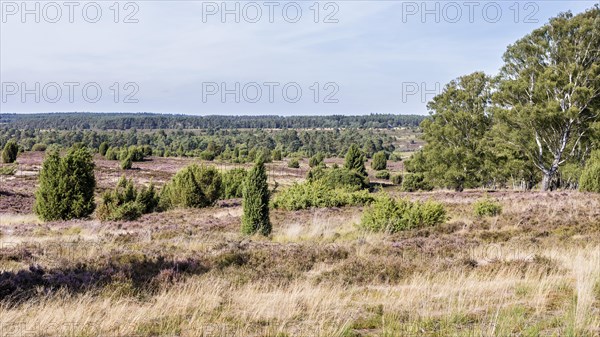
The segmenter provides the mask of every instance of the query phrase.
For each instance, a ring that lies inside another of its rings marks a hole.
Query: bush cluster
[[[300,168],[300,164],[298,159],[297,158],[293,158],[289,160],[288,165],[289,168]]]
[[[381,170],[383,171],[378,171],[375,176],[379,179],[386,179],[386,180],[390,178],[390,174],[389,171],[385,170]]]
[[[501,214],[502,210],[502,206],[497,202],[486,197],[476,201],[473,205],[473,210],[475,215],[479,217],[492,216],[496,216]]]
[[[334,189],[341,188],[355,191],[369,187],[369,181],[367,177],[359,173],[358,171],[345,168],[334,167],[330,168],[324,168],[323,165],[310,170],[307,176],[308,182],[313,182],[325,186],[330,189]]]
[[[210,167],[200,166],[193,164],[179,171],[162,189],[160,195],[160,209],[167,209],[180,207],[185,208],[200,208],[213,205],[219,199],[221,192],[222,179],[220,173],[215,167]]]
[[[150,213],[157,209],[159,201],[158,195],[152,182],[149,187],[144,186],[139,190],[134,187],[133,180],[128,180],[123,175],[118,182],[114,190],[104,193],[102,197],[102,201],[97,210],[96,214],[99,219],[104,221],[109,220],[113,221],[122,220],[135,220],[143,214]]]
[[[381,170],[385,170],[387,167],[387,157],[385,151],[381,151],[374,154],[372,160],[371,165],[372,169],[379,171]]]
[[[391,177],[391,182],[395,185],[402,185],[403,179],[403,178],[402,174],[396,174]]]
[[[402,186],[403,190],[408,192],[421,191],[431,191],[433,188],[426,180],[424,175],[421,173],[410,173],[412,174],[407,174],[403,177]]]
[[[445,222],[447,218],[445,209],[443,205],[439,203],[431,201],[424,202],[414,202],[404,199],[396,200],[388,196],[383,196],[374,201],[370,208],[365,211],[361,220],[361,226],[366,229],[372,231],[395,232],[437,225]]]
[[[338,207],[356,205],[366,205],[374,200],[373,196],[366,190],[355,191],[351,191],[341,188],[333,189],[328,186],[318,182],[307,182],[300,184],[297,183],[288,188],[275,196],[272,204],[274,208],[278,208],[286,210],[297,210],[315,207]]]
[[[246,178],[247,174],[246,170],[242,168],[234,168],[222,174],[222,186],[221,199],[226,199],[239,198],[243,197],[243,190],[244,182]]]

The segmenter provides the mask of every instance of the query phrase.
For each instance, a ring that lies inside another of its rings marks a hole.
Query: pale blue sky
[[[120,3],[118,19],[112,1],[99,1],[87,6],[87,16],[82,15],[82,8],[90,2],[79,2],[73,9],[73,23],[69,22],[69,8],[59,4],[62,16],[56,20],[56,9],[45,2],[27,1],[28,8],[22,8],[21,3],[2,0],[0,24],[0,78],[2,83],[1,112],[106,111],[206,114],[362,114],[375,113],[426,114],[425,101],[431,99],[435,91],[453,78],[478,70],[495,75],[502,63],[501,57],[507,46],[562,11],[570,10],[577,13],[593,6],[598,1],[459,1],[455,2],[441,1],[325,1],[319,2],[319,23],[315,23],[315,1],[277,2],[227,2],[228,9],[240,5],[240,22],[236,23],[232,14],[221,19],[221,2],[181,1],[136,1]],[[236,103],[234,94],[226,95],[224,102],[212,83],[224,83],[231,89],[239,82],[240,103]],[[96,84],[88,85],[87,101],[83,98],[82,89],[86,83],[97,83],[103,94],[94,103]],[[25,9],[34,9],[37,2],[40,6],[40,23],[35,23],[35,14],[21,15]],[[37,82],[40,86],[38,104],[33,93],[21,96],[23,89],[34,89]],[[285,22],[294,20],[296,4],[300,4],[302,14],[295,23]],[[337,23],[324,23],[325,16],[334,12]],[[85,21],[93,21],[97,6],[103,11],[96,24]],[[137,23],[124,23],[125,17],[134,12]],[[69,102],[69,87],[64,82],[73,82],[73,100]],[[286,102],[295,100],[296,85],[303,91],[296,103]],[[114,103],[115,82],[119,83],[118,103]],[[264,14],[254,23],[256,5]],[[287,97],[281,92],[285,83],[297,83],[288,87]],[[137,90],[130,103],[124,103],[125,96]],[[263,92],[261,98],[256,97],[256,86],[255,82]],[[319,96],[315,98],[315,82],[320,83]],[[62,90],[62,96],[56,97],[56,85]],[[273,88],[273,103],[269,99],[269,88]],[[274,9],[271,24],[268,11]],[[281,14],[285,5],[288,16]],[[270,87],[265,82],[280,83]],[[430,90],[423,98],[423,89]],[[330,103],[323,102],[328,94]]]

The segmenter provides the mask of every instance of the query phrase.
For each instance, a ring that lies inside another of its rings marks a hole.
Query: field
[[[93,219],[42,223],[32,212],[35,188],[44,153],[26,152],[18,157],[18,170],[14,176],[0,176],[0,336],[417,336],[600,336],[600,195],[575,192],[532,192],[469,190],[461,193],[445,191],[406,193],[391,185],[384,188],[391,196],[443,202],[451,218],[443,225],[391,234],[365,232],[357,227],[363,211],[361,207],[325,208],[295,211],[272,210],[273,233],[269,238],[240,235],[241,199],[223,200],[213,207],[201,209],[179,209],[145,215],[135,221],[103,222]],[[179,169],[197,159],[152,157],[125,172],[139,185],[153,180],[159,187]],[[280,189],[303,178],[308,165],[305,159],[299,169],[289,169],[283,161],[269,164],[269,184]],[[123,172],[117,162],[96,158],[97,195],[113,186]],[[499,201],[504,210],[500,216],[479,218],[473,215],[472,204],[485,195]],[[402,171],[402,162],[391,163],[390,171]]]

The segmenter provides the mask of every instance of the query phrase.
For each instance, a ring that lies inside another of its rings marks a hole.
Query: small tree
[[[99,153],[101,156],[105,156],[107,151],[109,147],[107,143],[108,142],[102,142],[99,147]]]
[[[241,230],[243,234],[253,234],[258,232],[265,236],[270,234],[272,229],[269,217],[269,202],[270,194],[268,188],[266,171],[263,161],[259,159],[254,166],[249,172],[244,184],[243,197],[243,212]]]
[[[121,168],[124,170],[130,170],[132,167],[133,160],[131,155],[129,155],[121,161]]]
[[[43,163],[39,178],[39,186],[35,194],[36,198],[34,212],[44,221],[58,220],[64,220],[87,217],[95,210],[94,197],[94,191],[96,184],[94,173],[94,165],[92,154],[85,148],[75,149],[71,148],[65,156],[61,158],[58,150],[54,150],[49,153]]]
[[[6,144],[3,150],[2,155],[2,161],[5,163],[13,163],[16,161],[18,153],[18,147],[17,143],[13,140],[9,140]]]
[[[193,164],[181,170],[174,176],[170,182],[163,187],[160,194],[160,209],[166,209],[174,207],[191,208],[200,208],[212,205],[219,199],[221,192],[222,177],[219,171],[213,167],[200,166]]]
[[[281,149],[277,148],[272,151],[272,159],[275,161],[281,161],[282,159],[282,153]]]
[[[365,159],[364,155],[356,145],[352,144],[348,150],[345,158],[345,162],[344,167],[349,170],[353,170],[364,176],[368,176],[366,170],[364,163]]]
[[[387,167],[387,160],[385,152],[381,151],[374,154],[371,164],[371,167],[375,170],[379,171],[381,170],[385,170]]]

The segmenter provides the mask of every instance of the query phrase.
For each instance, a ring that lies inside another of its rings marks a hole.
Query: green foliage
[[[346,154],[344,167],[348,170],[353,170],[365,177],[367,176],[367,172],[364,164],[365,160],[365,156],[355,144],[352,144],[349,148]]]
[[[405,199],[396,200],[386,195],[380,197],[365,211],[361,220],[361,226],[366,229],[371,231],[396,232],[441,224],[445,222],[447,218],[445,209],[443,205],[439,203],[431,201],[424,202],[412,202]]]
[[[32,146],[31,151],[42,152],[46,151],[47,147],[46,144],[42,143],[37,143]]]
[[[291,168],[300,168],[299,160],[296,158],[291,158],[288,163],[288,167]]]
[[[492,216],[496,216],[502,214],[502,207],[499,202],[490,199],[486,197],[478,200],[473,204],[473,210],[475,215],[479,217]]]
[[[44,221],[58,220],[65,220],[86,217],[95,210],[94,197],[94,191],[96,184],[94,173],[94,165],[92,154],[85,148],[74,149],[72,147],[62,159],[57,149],[47,154],[42,166],[39,177],[39,186],[35,194],[36,198],[33,211]]]
[[[560,172],[561,187],[569,189],[575,189],[578,187],[580,178],[583,171],[582,167],[577,163],[566,163],[562,168]]]
[[[402,185],[403,179],[403,178],[402,174],[396,174],[391,177],[391,182],[395,185]]]
[[[272,159],[275,161],[281,161],[282,159],[282,153],[281,149],[277,148],[272,151]]]
[[[160,196],[160,205],[161,209],[177,208],[177,207],[186,208],[200,208],[213,205],[220,198],[222,180],[220,172],[213,167],[200,166],[193,164],[179,171],[161,191]]]
[[[222,178],[222,189],[221,198],[224,199],[240,198],[243,197],[243,189],[245,180],[247,175],[247,171],[242,168],[235,168],[230,170],[223,173]]]
[[[598,121],[600,81],[600,67],[598,63],[600,56],[600,26],[598,19],[600,15],[600,7],[596,6],[580,14],[574,16],[571,12],[561,13],[544,25],[509,46],[503,57],[505,63],[498,78],[499,86],[494,96],[494,101],[500,107],[494,113],[498,130],[498,140],[515,150],[524,153],[542,175],[542,190],[551,189],[555,175],[564,163],[575,157],[582,159],[581,145],[588,145],[593,141],[589,137],[594,122]]]
[[[580,191],[587,192],[591,192],[600,193],[600,149],[593,152],[591,157],[589,158],[583,171],[579,183],[579,187]]]
[[[110,147],[107,151],[105,155],[105,159],[110,160],[118,160],[119,154],[119,153],[118,149]]]
[[[104,157],[105,156],[107,151],[108,151],[109,147],[107,142],[102,142],[99,147],[99,154]]]
[[[288,210],[297,210],[315,207],[338,207],[356,205],[365,205],[375,200],[367,190],[356,191],[352,192],[342,188],[333,189],[328,186],[318,182],[307,182],[300,184],[297,183],[277,194],[273,201],[273,207]]]
[[[128,170],[132,168],[132,162],[133,164],[132,156],[128,155],[123,159],[121,161],[121,169],[126,170]]]
[[[310,182],[317,182],[317,183],[325,186],[330,189],[342,188],[350,190],[358,190],[366,188],[369,186],[368,178],[360,174],[354,170],[349,170],[345,168],[326,168],[319,166],[310,170],[307,176],[307,180]]]
[[[266,236],[270,234],[272,229],[269,217],[269,205],[270,193],[268,189],[266,169],[263,162],[260,159],[249,172],[244,183],[243,196],[243,210],[241,230],[243,234],[251,235],[249,234],[259,233]]]
[[[3,163],[13,163],[16,161],[19,149],[17,143],[13,140],[11,140],[6,143],[2,152],[2,159]]]
[[[309,159],[309,166],[312,168],[319,166],[324,164],[324,161],[325,157],[323,153],[319,152],[318,153]]]
[[[152,183],[149,187],[144,187],[139,191],[134,187],[133,180],[129,180],[122,176],[114,190],[104,193],[102,197],[102,201],[99,206],[96,212],[98,219],[105,221],[114,221],[123,220],[130,221],[138,219],[143,214],[153,212],[156,208],[158,204],[158,196]]]
[[[371,165],[372,169],[379,171],[381,170],[385,170],[387,167],[387,158],[385,152],[381,151],[376,153],[375,153],[372,159]]]
[[[402,185],[402,189],[407,192],[422,191],[430,191],[434,188],[425,180],[424,174],[420,173],[412,173],[406,174],[403,178]]]
[[[375,176],[379,179],[386,179],[386,180],[390,178],[390,172],[386,170],[382,170],[384,171],[378,171]]]

